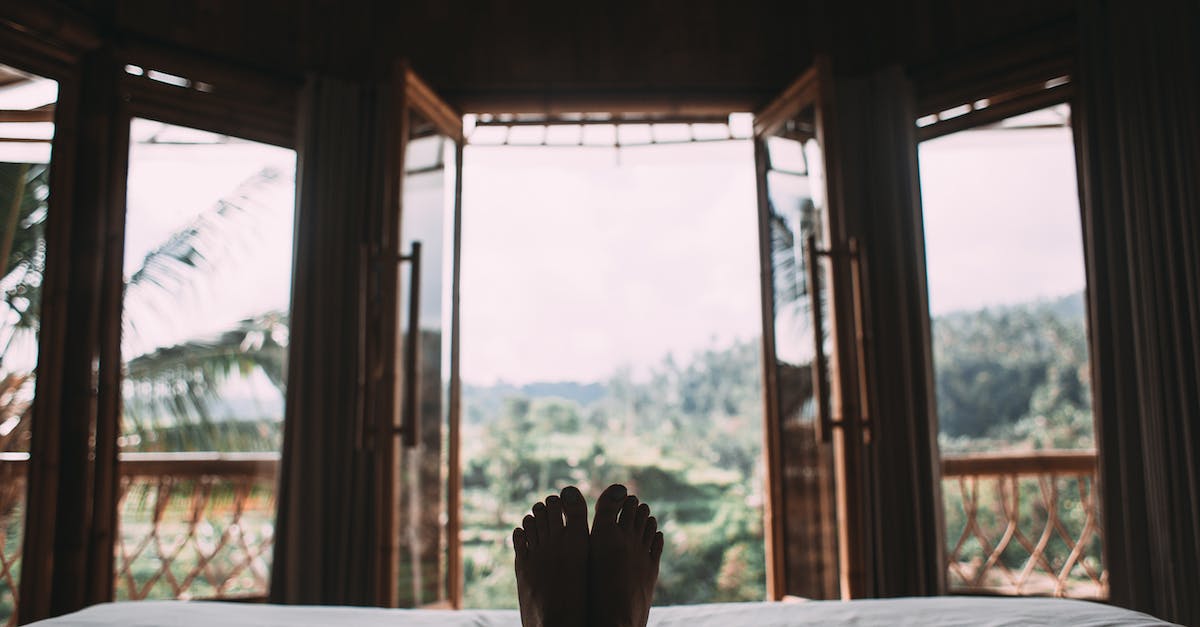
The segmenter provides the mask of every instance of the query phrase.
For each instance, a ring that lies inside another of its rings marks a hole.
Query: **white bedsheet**
[[[763,603],[725,604],[653,608],[650,625],[688,627],[732,627],[736,626],[785,627],[812,625],[914,626],[976,626],[980,627],[1025,626],[1083,627],[1168,625],[1147,615],[1084,601],[1026,598],[941,597],[841,602]],[[101,604],[79,612],[34,624],[45,627],[69,626],[192,627],[314,627],[356,625],[368,627],[519,627],[519,617],[515,611],[494,610],[488,611],[390,610],[340,607],[284,606],[209,602],[147,601]]]

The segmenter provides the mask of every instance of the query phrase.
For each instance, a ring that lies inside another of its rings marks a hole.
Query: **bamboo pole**
[[[0,273],[0,277],[5,276],[9,272],[8,261],[12,251],[12,247],[19,218],[26,185],[29,166],[28,164],[21,164],[18,169],[16,185],[14,187],[14,195],[4,222],[5,230],[0,236],[0,264],[3,264],[3,273]]]

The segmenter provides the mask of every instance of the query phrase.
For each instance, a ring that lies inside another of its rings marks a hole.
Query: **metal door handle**
[[[403,446],[407,448],[415,448],[420,440],[420,421],[419,417],[420,399],[420,309],[422,244],[418,241],[413,241],[409,255],[401,255],[397,261],[410,263],[409,305],[408,326],[406,333],[403,360],[404,371],[402,393],[401,423],[399,429]]]
[[[833,429],[842,425],[842,420],[832,418],[829,395],[829,387],[824,375],[829,362],[825,353],[823,331],[824,318],[820,303],[820,272],[817,264],[821,255],[832,258],[844,256],[848,258],[852,283],[853,317],[856,345],[857,381],[860,421],[863,431],[864,442],[869,443],[871,439],[871,420],[869,394],[867,383],[867,362],[871,340],[866,321],[867,314],[866,283],[866,263],[865,254],[857,237],[850,237],[844,249],[818,249],[815,235],[811,233],[806,239],[806,259],[814,340],[813,380],[818,418],[818,438],[825,443],[831,440]]]
[[[809,234],[806,239],[805,252],[810,303],[810,313],[812,322],[814,342],[814,356],[812,369],[813,387],[816,402],[818,438],[824,442],[830,441],[835,423],[831,415],[828,385],[825,376],[827,361],[824,349],[823,324],[823,312],[821,307],[819,257],[823,255],[828,255],[830,251],[818,249],[816,234]]]
[[[866,320],[867,313],[866,278],[866,263],[865,252],[861,247],[857,236],[848,239],[848,247],[851,275],[857,354],[857,384],[859,395],[859,410],[863,441],[869,445],[872,436],[871,425],[870,397],[867,382],[867,360],[871,339]]]

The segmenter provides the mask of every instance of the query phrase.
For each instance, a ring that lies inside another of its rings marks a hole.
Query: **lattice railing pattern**
[[[0,622],[7,627],[13,627],[16,623],[17,589],[22,552],[24,508],[26,495],[25,470],[26,455],[22,453],[0,453]]]
[[[1107,576],[1101,560],[1100,520],[1094,492],[1096,457],[1091,451],[1041,452],[952,456],[943,457],[943,487],[946,523],[948,586],[951,591],[959,592],[1091,598],[1107,598]]]
[[[120,528],[116,549],[115,591],[118,599],[253,598],[266,596],[274,536],[277,454],[128,454],[121,456],[122,478],[118,508]]]

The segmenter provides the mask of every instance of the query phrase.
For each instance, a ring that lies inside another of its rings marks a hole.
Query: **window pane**
[[[753,145],[740,141],[629,147],[466,147],[462,260],[463,508],[464,603],[470,607],[516,607],[510,534],[533,503],[569,484],[577,484],[591,502],[611,482],[622,482],[650,505],[667,537],[655,603],[673,604],[762,599],[765,594],[762,455],[761,324]],[[632,127],[622,140],[644,131]]]
[[[827,259],[818,256],[816,269],[809,268],[809,238],[822,250],[830,245],[822,150],[815,134],[816,112],[812,106],[804,108],[770,137],[764,138],[768,168],[766,176],[774,322],[774,363],[777,398],[771,399],[778,411],[781,448],[785,453],[779,480],[785,511],[778,513],[785,525],[785,593],[815,599],[837,598],[837,570],[832,457],[829,447],[820,440],[817,423],[819,416],[814,370],[818,367],[815,350],[818,339],[829,359],[820,375],[825,380],[826,402],[830,402],[829,383],[834,353],[829,297],[829,265]],[[814,326],[814,300],[823,315],[822,329]],[[814,271],[820,283],[814,296],[809,272]]]
[[[57,98],[57,83],[0,64],[0,110],[28,111],[29,122],[0,122],[0,263],[4,263],[0,283],[3,303],[0,307],[0,624],[15,624],[25,515],[26,477],[32,431],[31,409],[35,391],[42,284],[46,259],[45,226],[48,211],[50,143],[53,133],[53,107]]]
[[[952,559],[947,579],[952,589],[989,592],[1097,597],[1105,596],[1093,485],[1095,456],[1084,298],[1085,274],[1069,106],[1061,105],[922,143],[920,158],[939,425],[943,468],[947,549]],[[1001,477],[986,473],[983,464],[1001,457],[1017,474]],[[1036,544],[1052,513],[1062,519],[1042,551]],[[1003,532],[1011,519],[1030,544]],[[1077,562],[1069,557],[1075,540],[1086,548]],[[999,563],[989,567],[989,553],[1000,546]],[[1004,569],[1021,574],[1029,566],[1027,577],[1010,577]],[[969,531],[977,523],[986,542]]]
[[[119,599],[265,596],[274,530],[275,477],[281,440],[290,295],[294,208],[295,153],[290,150],[137,118],[132,122],[126,220],[123,331],[124,400],[120,439],[121,461],[120,531],[116,545],[116,595]]]
[[[447,599],[447,517],[444,509],[446,498],[448,402],[450,321],[449,299],[454,199],[455,144],[415,111],[410,111],[410,136],[406,148],[402,206],[402,254],[411,256],[419,245],[419,263],[407,262],[401,270],[399,292],[403,352],[408,350],[413,277],[412,272],[419,269],[417,373],[415,389],[404,389],[404,394],[416,394],[416,420],[420,422],[420,437],[415,448],[400,447],[398,458],[400,481],[398,485],[399,557],[396,576],[398,606],[415,607]]]

